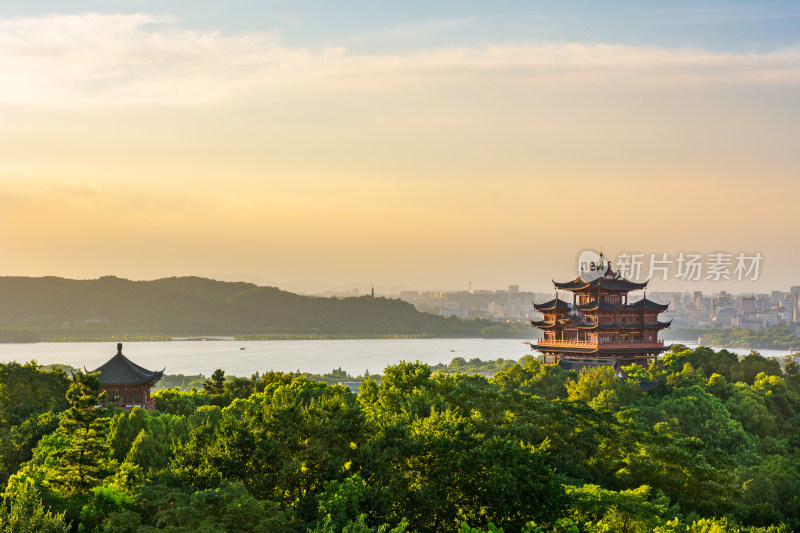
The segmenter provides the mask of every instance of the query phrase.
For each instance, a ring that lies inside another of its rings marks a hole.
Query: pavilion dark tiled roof
[[[164,370],[158,371],[154,371],[148,370],[134,363],[122,354],[121,347],[121,343],[118,347],[118,353],[105,363],[91,372],[101,371],[101,385],[132,385],[148,383],[149,382],[156,383],[162,378]]]

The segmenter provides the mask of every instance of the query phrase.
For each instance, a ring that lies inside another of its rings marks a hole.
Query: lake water
[[[210,374],[218,367],[233,375],[248,376],[257,371],[299,371],[322,374],[340,367],[353,375],[359,375],[368,370],[372,373],[381,373],[386,366],[403,361],[419,361],[427,364],[448,363],[455,357],[476,358],[483,360],[502,358],[516,360],[533,352],[521,339],[365,339],[361,340],[324,340],[248,341],[221,340],[209,341],[125,342],[123,353],[138,364],[152,370],[166,369],[169,374]],[[92,343],[0,344],[0,362],[36,360],[40,364],[60,363],[91,370],[101,365],[116,353],[116,343]],[[771,350],[759,350],[762,355],[771,357],[787,355],[787,351]],[[731,349],[735,353],[746,355],[751,350]],[[696,343],[682,343],[695,348]]]
[[[130,342],[124,344],[123,353],[137,364],[152,370],[159,370],[166,367],[166,373],[201,374],[208,376],[217,368],[223,368],[229,374],[244,376],[269,370],[325,373],[340,367],[353,375],[361,375],[366,369],[371,373],[381,373],[386,366],[403,361],[419,361],[430,364],[448,363],[455,357],[487,359],[517,359],[531,353],[530,347],[523,343],[523,339],[362,339],[358,340],[297,340],[245,341],[222,340],[206,341]],[[0,344],[0,362],[35,360],[40,364],[60,363],[91,370],[101,365],[116,353],[116,343],[79,343]]]

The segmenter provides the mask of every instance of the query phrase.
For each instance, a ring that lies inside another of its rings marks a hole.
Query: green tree
[[[578,487],[568,487],[567,492],[571,499],[570,506],[571,518],[577,523],[581,524],[583,530],[592,532],[611,531],[618,533],[649,533],[666,519],[672,517],[668,498],[659,493],[654,498],[650,498],[651,488],[646,485],[633,489],[616,492],[594,485],[585,485]]]
[[[185,416],[190,415],[196,411],[199,407],[210,405],[208,394],[202,393],[193,388],[191,391],[182,391],[174,389],[164,389],[157,391],[154,395],[156,402],[156,408],[159,412]]]
[[[413,363],[402,361],[396,365],[387,366],[384,372],[380,386],[371,380],[365,381],[359,390],[359,402],[367,412],[375,419],[392,420],[399,418],[406,419],[428,416],[432,409],[443,411],[447,406],[445,399],[441,396],[437,382],[432,379],[432,370],[430,366],[417,361]]]
[[[256,380],[250,378],[240,377],[234,377],[224,382],[224,393],[231,398],[238,398],[243,399],[249,397],[255,390]]]
[[[138,436],[141,431],[149,427],[149,415],[147,410],[137,407],[127,411],[121,411],[115,414],[111,420],[108,435],[108,443],[112,457],[119,462],[124,461],[134,441]]]
[[[568,393],[568,398],[572,400],[582,400],[588,403],[600,395],[602,391],[613,391],[617,401],[623,404],[628,404],[640,396],[638,383],[621,379],[617,376],[617,372],[612,366],[599,366],[595,367],[586,367],[581,370],[577,380],[569,380],[566,385]]]
[[[7,363],[0,363],[0,426],[14,426],[20,424],[32,414],[45,412],[51,410],[58,412],[66,408],[65,394],[69,385],[69,381],[63,371],[57,368],[46,370],[36,362],[32,361],[23,365],[15,362]]]
[[[63,514],[54,514],[45,508],[31,479],[15,486],[12,491],[4,494],[0,508],[0,532],[5,533],[69,533],[69,528],[65,522]]]
[[[748,523],[762,526],[785,521],[795,529],[800,528],[800,461],[791,461],[781,455],[773,455],[764,458],[759,465],[745,470],[742,474],[744,478],[742,501],[747,505],[740,511]]]
[[[778,428],[776,424],[775,417],[769,413],[765,403],[764,397],[760,395],[748,387],[737,387],[732,395],[725,404],[725,407],[733,419],[738,420],[742,425],[744,430],[753,435],[757,435],[763,437],[774,435]]]
[[[372,527],[366,524],[366,514],[363,514],[348,522],[342,528],[334,526],[330,516],[326,516],[324,520],[314,528],[309,528],[306,533],[406,533],[407,522],[403,521],[397,526],[391,529],[388,524],[384,524],[378,527]]]
[[[129,525],[141,520],[146,526],[137,531],[157,531],[164,530],[177,533],[295,533],[300,530],[299,525],[288,512],[272,501],[260,501],[250,495],[242,483],[223,481],[219,487],[186,493],[177,489],[157,484],[150,485],[143,490],[138,505],[151,507],[152,513],[138,517],[125,512],[109,515],[108,523],[119,521]]]
[[[99,406],[106,393],[102,390],[99,372],[87,374],[79,372],[74,376],[66,395],[70,407],[64,412],[58,431],[68,440],[68,446],[55,452],[61,466],[53,472],[49,478],[49,484],[65,495],[84,494],[97,485],[111,473],[108,462],[108,451],[106,443],[106,433],[109,419],[105,415],[105,410]]]
[[[495,374],[491,381],[497,384],[533,394],[549,399],[563,399],[567,397],[567,390],[566,385],[568,378],[573,377],[572,373],[564,371],[557,365],[545,365],[532,358],[526,358],[523,365],[516,364]]]
[[[42,437],[57,429],[59,422],[58,417],[51,410],[37,415],[32,414],[19,425],[10,427],[4,431],[0,431],[0,486],[4,486],[7,480],[1,470],[5,467],[9,475],[17,471],[21,465],[32,458],[33,450]]]
[[[516,530],[531,519],[548,521],[565,502],[565,495],[559,479],[546,464],[546,454],[542,449],[499,437],[487,438],[476,431],[470,421],[447,409],[443,412],[433,412],[427,417],[413,419],[410,424],[400,421],[384,428],[375,439],[365,444],[356,464],[369,487],[373,487],[371,510],[375,516],[396,524],[406,517],[411,530],[422,532],[454,531],[465,521],[478,526],[489,522]]]
[[[766,358],[762,356],[757,352],[754,351],[742,359],[739,365],[738,373],[735,377],[739,380],[751,385],[755,382],[756,376],[761,373],[771,376],[781,376],[782,372],[779,362],[773,358]]]
[[[708,516],[721,515],[730,511],[737,492],[733,473],[727,468],[713,464],[703,452],[705,447],[702,441],[696,438],[687,438],[663,430],[654,434],[643,434],[640,446],[628,455],[625,466],[618,471],[618,478],[629,487],[649,486],[664,493],[672,502],[678,503],[685,512],[694,512]]]
[[[109,515],[123,511],[130,507],[132,502],[130,496],[113,485],[107,485],[94,488],[91,492],[88,501],[81,509],[78,524],[78,530],[82,533],[101,533],[109,530],[104,527],[104,522],[108,519]]]
[[[191,431],[188,443],[181,447],[171,465],[171,471],[195,489],[215,488],[223,480],[241,481],[256,498],[277,501],[294,506],[301,519],[308,521],[316,518],[317,506],[316,495],[322,491],[326,481],[346,478],[349,464],[364,437],[363,416],[355,397],[346,387],[311,382],[302,376],[285,385],[274,383],[264,393],[254,395],[246,400],[236,400],[223,411],[223,417],[218,426],[204,425]]]
[[[665,419],[676,419],[681,432],[688,436],[699,438],[707,447],[721,451],[733,456],[750,451],[753,447],[752,437],[748,435],[740,422],[734,419],[719,399],[705,391],[701,386],[695,385],[678,389],[670,396],[663,399],[658,406]]]
[[[211,394],[222,395],[225,391],[225,371],[221,369],[216,369],[212,374],[211,378],[205,382],[203,387],[205,391]]]

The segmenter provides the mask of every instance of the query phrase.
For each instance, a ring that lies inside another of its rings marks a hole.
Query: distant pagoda
[[[556,289],[555,299],[541,304],[534,304],[534,308],[544,315],[544,320],[531,321],[532,326],[543,330],[543,336],[532,348],[542,353],[544,363],[556,363],[566,369],[576,369],[588,366],[621,366],[635,363],[646,367],[666,348],[657,336],[659,330],[669,327],[670,322],[659,322],[658,315],[669,307],[652,301],[645,298],[630,304],[627,297],[630,291],[646,289],[647,282],[637,283],[623,278],[619,273],[612,270],[611,264],[605,262],[601,252],[598,264],[593,264],[573,280],[565,283],[553,282]],[[572,303],[558,298],[558,289],[572,292]]]
[[[113,404],[125,410],[139,407],[149,410],[155,410],[155,398],[150,398],[150,389],[162,378],[164,370],[160,371],[150,371],[130,361],[122,352],[122,346],[120,342],[117,346],[118,353],[101,366],[90,372],[101,372],[100,378],[102,388],[106,391],[107,395],[103,405]]]

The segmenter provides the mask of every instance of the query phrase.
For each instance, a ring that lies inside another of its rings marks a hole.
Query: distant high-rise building
[[[519,291],[519,285],[508,285],[507,290],[507,292],[512,293],[518,293]]]
[[[701,301],[703,296],[702,291],[694,291],[693,294],[693,301],[696,309],[700,309],[701,307]]]

